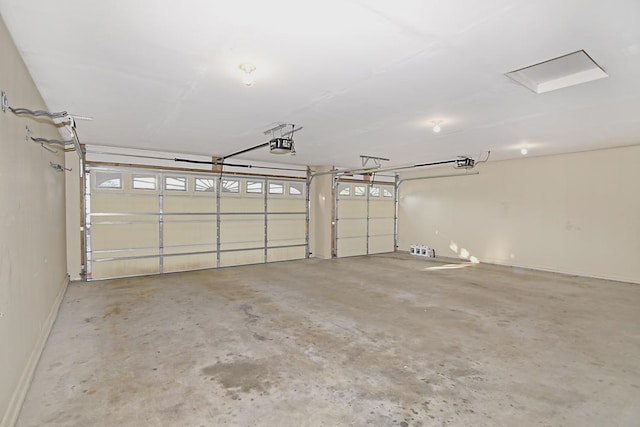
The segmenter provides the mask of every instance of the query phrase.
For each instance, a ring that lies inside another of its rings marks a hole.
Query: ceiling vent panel
[[[527,67],[507,73],[506,76],[526,87],[536,93],[540,94],[608,77],[608,74],[583,50],[575,52]]]

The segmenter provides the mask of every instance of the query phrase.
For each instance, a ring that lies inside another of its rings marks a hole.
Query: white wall
[[[66,286],[65,213],[65,175],[49,167],[49,161],[64,164],[64,155],[54,156],[40,148],[38,144],[25,141],[25,125],[29,126],[34,136],[60,139],[60,135],[54,127],[47,123],[19,117],[8,111],[0,112],[0,258],[0,426],[8,426],[13,424],[53,321]],[[0,90],[7,92],[10,106],[44,110],[44,104],[5,27],[4,23],[0,18]]]
[[[628,147],[554,156],[491,162],[476,167],[480,174],[476,176],[410,181],[402,183],[400,189],[399,224],[400,250],[407,250],[411,243],[425,244],[435,248],[438,255],[465,258],[476,257],[478,261],[640,283],[640,146]],[[441,169],[403,174],[403,178],[456,172],[451,169]]]

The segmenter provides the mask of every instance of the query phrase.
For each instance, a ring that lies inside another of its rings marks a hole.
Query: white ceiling
[[[544,155],[640,143],[640,1],[636,0],[457,0],[453,1],[399,0],[328,0],[309,2],[298,0],[191,1],[152,0],[90,1],[0,0],[0,11],[49,109],[94,117],[94,121],[78,121],[78,133],[83,143],[210,155],[223,155],[267,141],[262,132],[280,121],[305,127],[296,134],[297,157],[277,156],[278,163],[359,166],[360,154],[388,157],[395,166],[492,151],[492,160],[520,157],[520,148],[527,146],[530,155]],[[609,74],[608,78],[539,95],[504,77],[504,73],[583,49]],[[252,62],[257,68],[253,87],[244,87],[239,63]],[[275,159],[263,148],[240,158],[266,161]],[[442,121],[442,133],[436,134],[431,129],[433,119]],[[12,105],[11,88],[5,89]]]

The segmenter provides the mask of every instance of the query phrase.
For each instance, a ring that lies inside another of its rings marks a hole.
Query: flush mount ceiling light
[[[244,63],[239,65],[239,69],[243,71],[244,73],[243,78],[243,82],[246,86],[250,86],[252,85],[254,81],[254,77],[253,73],[256,69],[256,67],[252,64],[248,63]]]
[[[436,121],[432,121],[433,125],[434,123],[433,130],[435,133],[439,133],[441,131],[441,127],[440,125],[442,122],[442,120],[438,120]]]
[[[572,53],[507,73],[506,76],[538,94],[572,86],[608,77],[607,73],[583,50]]]

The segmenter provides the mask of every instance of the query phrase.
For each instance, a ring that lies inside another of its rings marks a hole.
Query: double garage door
[[[86,270],[88,279],[99,279],[163,273],[306,258],[308,251],[308,213],[305,199],[306,183],[305,179],[176,172],[148,169],[89,167],[85,176],[85,234]]]

